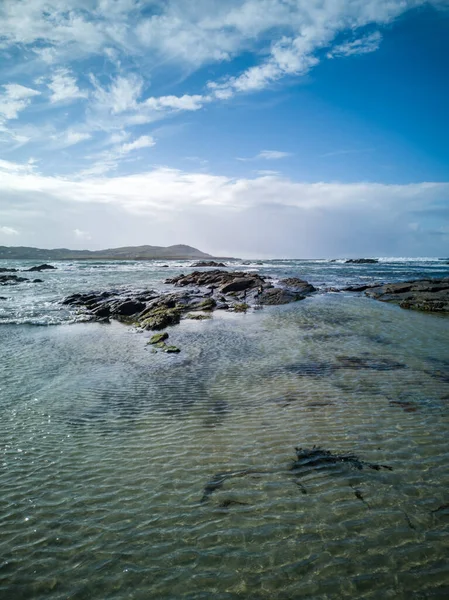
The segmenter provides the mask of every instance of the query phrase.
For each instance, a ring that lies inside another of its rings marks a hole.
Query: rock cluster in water
[[[350,263],[351,264],[375,264],[379,262],[378,259],[368,258],[360,258],[356,259],[349,259],[345,261],[346,264]]]
[[[0,285],[15,285],[19,283],[27,282],[38,283],[42,283],[42,280],[38,279],[30,280],[27,278],[22,277],[15,275],[1,275],[0,278]]]
[[[375,286],[365,290],[365,294],[369,297],[386,302],[392,302],[397,304],[402,308],[434,312],[445,312],[449,313],[449,277],[438,279],[432,279],[418,280],[400,283],[392,283]]]
[[[114,290],[110,291],[73,294],[63,300],[63,304],[82,307],[92,320],[107,322],[110,318],[132,323],[146,330],[160,330],[180,322],[181,318],[206,319],[213,310],[231,310],[235,312],[244,312],[252,305],[277,305],[300,300],[317,290],[304,280],[293,278],[279,282],[282,287],[274,287],[267,277],[254,273],[215,270],[207,272],[196,271],[187,275],[182,274],[165,282],[185,289],[178,291],[161,294],[153,290],[137,291]]]

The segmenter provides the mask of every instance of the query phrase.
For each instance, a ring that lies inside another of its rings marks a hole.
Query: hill
[[[72,250],[64,248],[52,249],[44,249],[29,247],[14,247],[0,246],[0,259],[12,259],[49,260],[79,260],[84,259],[107,260],[138,260],[161,259],[167,260],[172,259],[193,259],[212,258],[212,256],[197,249],[186,245],[176,245],[164,247],[144,245],[144,246],[114,248],[96,251],[86,250]]]

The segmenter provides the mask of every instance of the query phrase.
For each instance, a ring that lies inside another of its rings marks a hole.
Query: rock
[[[57,268],[53,266],[48,264],[41,264],[43,265],[34,266],[28,269],[25,270],[28,272],[39,272],[45,270],[53,270]]]
[[[127,316],[131,316],[135,314],[140,313],[146,308],[145,304],[141,302],[128,299],[122,302],[117,303],[115,306],[111,307],[111,313],[116,315]]]
[[[236,312],[245,312],[251,307],[246,303],[235,303],[232,308]]]
[[[11,273],[18,272],[18,269],[14,268],[0,268],[0,273],[4,273],[8,272]]]
[[[210,261],[200,261],[193,263],[191,266],[195,268],[204,267],[226,267],[225,263],[220,262]]]
[[[0,276],[0,285],[14,285],[23,282],[25,282],[30,281],[26,278],[14,275],[2,275],[4,276]]]
[[[0,301],[3,300],[7,300],[7,297],[1,296],[0,297]]]
[[[226,271],[216,270],[204,272],[195,271],[187,275],[182,274],[176,277],[166,280],[165,283],[172,284],[183,287],[186,286],[192,286],[207,287],[213,291],[217,288],[221,288],[226,285],[240,279],[245,280],[245,283],[237,283],[238,290],[243,291],[244,289],[257,288],[265,284],[265,277],[259,275],[255,273],[249,273],[234,271]]]
[[[270,288],[264,290],[258,297],[259,304],[264,305],[281,305],[305,299],[305,295],[287,290],[279,288]]]
[[[105,318],[109,318],[111,311],[110,307],[108,305],[104,304],[105,305],[101,305],[97,308],[92,311],[92,314],[100,320]]]
[[[155,308],[154,310],[148,313],[144,319],[140,322],[140,326],[148,330],[158,330],[166,328],[168,326],[178,324],[180,321],[182,313],[179,308]]]
[[[151,344],[157,344],[164,341],[169,337],[168,333],[164,332],[165,333],[157,334],[153,335],[150,339],[148,343]]]
[[[40,279],[35,279],[31,281],[34,283],[41,283],[44,281]]]
[[[298,292],[304,295],[306,295],[317,291],[315,287],[311,284],[304,280],[295,277],[284,279],[279,281],[279,284],[283,287],[295,292]]]
[[[370,288],[364,292],[369,297],[382,301],[396,303],[402,308],[431,312],[438,312],[449,313],[449,277],[437,279],[416,280],[400,283],[385,284]]]
[[[362,292],[368,289],[376,287],[378,287],[383,284],[381,283],[371,283],[373,284],[368,284],[356,285],[348,286],[342,289],[341,291],[360,292]]]
[[[180,349],[175,346],[167,346],[164,348],[164,352],[169,353],[179,353],[180,351]]]
[[[231,282],[227,283],[220,287],[220,292],[226,294],[232,292],[244,291],[249,289],[255,287],[255,281],[253,277],[240,277],[232,280]]]
[[[188,313],[185,318],[187,319],[196,320],[206,320],[211,318],[211,316],[210,314],[198,313]]]
[[[375,264],[379,262],[378,259],[368,258],[360,258],[356,259],[349,259],[344,262],[347,264]]]

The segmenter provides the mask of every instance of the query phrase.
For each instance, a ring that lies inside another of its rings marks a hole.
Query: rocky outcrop
[[[48,264],[42,264],[40,265],[31,267],[31,268],[25,270],[28,272],[38,272],[46,270],[54,270],[57,268],[53,266]]]
[[[225,263],[220,262],[210,261],[199,261],[197,262],[196,262],[191,265],[193,268],[210,267],[226,267]]]
[[[306,293],[311,293],[316,289],[304,280],[294,278],[288,281],[295,289],[275,287],[264,277],[255,273],[250,273],[214,270],[207,273],[196,271],[188,275],[182,274],[165,282],[187,289],[161,294],[152,290],[113,290],[101,292],[77,293],[67,297],[61,302],[65,305],[77,307],[83,310],[86,316],[92,320],[104,323],[114,319],[135,325],[146,330],[161,330],[178,323],[183,319],[207,319],[214,310],[228,310],[236,312],[244,312],[253,306],[285,304],[303,299]]]
[[[14,268],[0,268],[0,273],[13,273],[18,272],[18,269]]]
[[[195,271],[187,275],[182,274],[173,278],[165,280],[165,283],[182,287],[187,286],[193,286],[208,287],[214,289],[220,288],[223,293],[228,293],[231,291],[241,291],[266,285],[266,278],[255,273],[250,273],[235,271],[230,271],[214,270],[206,272]],[[226,286],[232,286],[229,288]]]
[[[360,258],[356,259],[349,259],[345,261],[346,264],[350,263],[351,264],[375,264],[379,262],[378,259],[368,258]]]
[[[392,302],[397,304],[403,308],[431,312],[436,312],[449,313],[449,277],[446,278],[417,280],[399,283],[393,283],[380,285],[366,290],[365,293],[368,297],[387,302]]]

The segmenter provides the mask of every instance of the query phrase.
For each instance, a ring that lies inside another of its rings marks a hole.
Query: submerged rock
[[[415,280],[406,282],[385,284],[373,287],[365,291],[366,296],[385,302],[391,302],[397,304],[402,308],[431,312],[438,312],[449,313],[449,277],[438,279],[431,279]]]
[[[333,465],[344,463],[355,469],[362,470],[364,467],[378,471],[383,469],[392,471],[394,469],[391,466],[366,462],[362,460],[357,456],[353,454],[343,454],[339,455],[318,447],[314,446],[308,449],[299,447],[295,448],[297,458],[290,469],[298,474],[311,469],[317,469]]]
[[[379,262],[378,259],[368,258],[360,258],[356,259],[349,259],[345,261],[346,264],[350,263],[355,264],[375,264]]]

